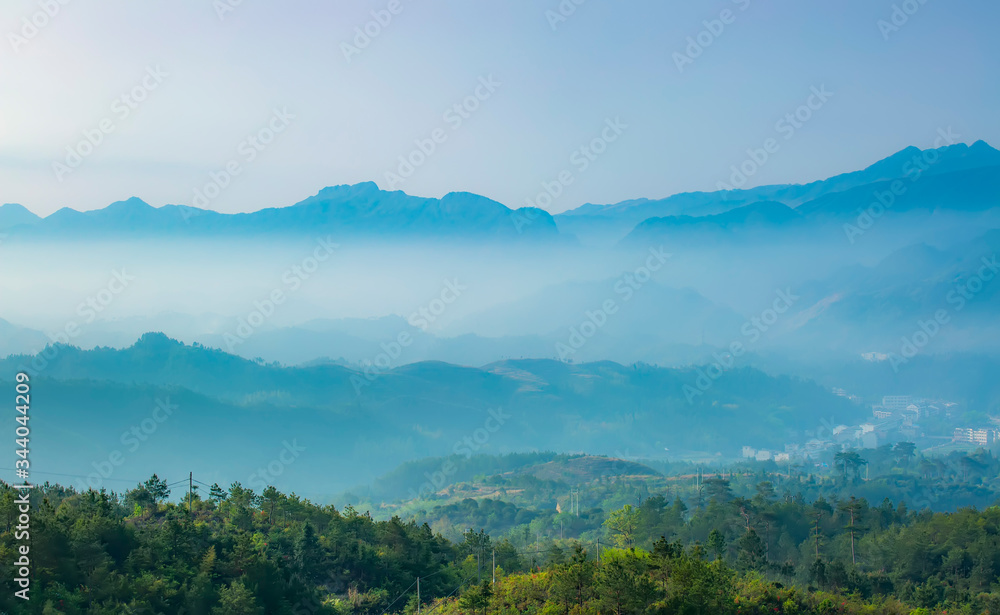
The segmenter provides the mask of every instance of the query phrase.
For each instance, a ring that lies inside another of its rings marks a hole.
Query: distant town
[[[968,424],[970,414],[953,401],[921,398],[910,395],[885,395],[879,403],[872,404],[871,420],[857,425],[824,425],[812,432],[806,432],[806,441],[786,444],[783,451],[760,449],[744,445],[742,452],[742,458],[773,462],[811,461],[816,462],[834,452],[850,449],[873,449],[898,442],[911,442],[926,453],[946,453],[957,450],[991,446],[1000,436],[1000,419],[985,415],[974,424]],[[834,389],[834,393],[862,405],[865,401],[840,389]]]

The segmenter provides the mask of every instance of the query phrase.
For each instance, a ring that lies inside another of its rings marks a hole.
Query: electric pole
[[[420,577],[417,577],[417,611],[418,615],[419,615],[420,611]]]
[[[189,472],[189,512],[189,516],[192,512],[193,499],[192,495],[193,491],[193,472]]]

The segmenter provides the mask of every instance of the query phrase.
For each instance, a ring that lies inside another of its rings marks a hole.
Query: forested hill
[[[33,455],[39,471],[78,474],[73,468],[89,468],[123,446],[120,436],[149,418],[159,399],[177,407],[136,450],[125,451],[127,460],[105,486],[159,471],[174,476],[193,472],[211,483],[249,482],[250,468],[266,467],[289,441],[305,448],[302,458],[265,482],[321,500],[358,483],[370,481],[409,460],[433,456],[489,454],[543,450],[639,457],[663,457],[664,449],[699,452],[706,456],[738,456],[744,444],[780,449],[833,421],[854,424],[866,415],[866,410],[805,379],[771,376],[748,367],[724,373],[690,402],[684,388],[698,386],[700,371],[611,363],[569,364],[551,360],[506,361],[473,368],[429,361],[384,369],[327,365],[288,367],[251,361],[204,347],[184,345],[159,334],[148,334],[130,348],[85,350],[55,345],[36,357],[14,356],[0,362],[0,373],[13,373],[26,366],[34,373],[32,395],[41,412],[34,419]],[[351,473],[328,471],[350,463]]]
[[[752,498],[734,497],[725,479],[713,482],[708,500],[696,509],[658,496],[607,513],[599,543],[573,540],[498,538],[472,528],[456,543],[434,535],[428,526],[393,519],[377,522],[351,508],[321,507],[269,487],[260,494],[234,483],[227,490],[217,486],[181,505],[163,502],[170,495],[166,482],[155,476],[121,496],[106,492],[78,493],[48,484],[32,493],[32,552],[34,575],[29,602],[0,594],[0,609],[10,614],[140,615],[349,615],[426,612],[457,614],[485,613],[672,614],[889,614],[997,613],[1000,606],[1000,508],[946,514],[914,511],[889,501],[876,505],[857,498],[808,502],[792,494],[778,495],[764,482]],[[14,490],[0,484],[0,552],[13,561],[13,534],[17,512]],[[0,574],[9,587],[14,572],[7,566]]]

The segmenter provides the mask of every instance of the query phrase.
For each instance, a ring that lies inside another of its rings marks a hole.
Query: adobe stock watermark
[[[39,10],[28,16],[22,18],[20,28],[7,34],[9,41],[15,54],[20,54],[21,49],[37,36],[61,13],[63,7],[70,4],[73,0],[37,0]]]
[[[215,11],[220,22],[224,21],[227,15],[234,12],[237,8],[243,4],[244,0],[213,0],[213,8]]]
[[[775,124],[774,129],[785,141],[791,140],[835,94],[827,90],[825,84],[810,87],[810,94],[802,104],[792,111],[787,113]],[[772,156],[779,152],[781,148],[781,142],[776,138],[770,137],[765,140],[760,148],[756,149],[751,148],[746,150],[747,158],[741,163],[730,167],[731,173],[728,184],[721,181],[717,183],[717,190],[732,190],[741,188],[769,162]]]
[[[341,49],[347,62],[351,62],[353,57],[361,55],[372,43],[393,21],[395,17],[402,13],[405,7],[400,0],[389,0],[385,8],[370,11],[371,19],[363,25],[355,28],[355,35],[351,42],[345,41],[341,43]]]
[[[800,297],[792,293],[791,288],[775,291],[775,298],[770,306],[746,321],[741,327],[740,334],[746,339],[746,343],[738,339],[731,342],[727,351],[720,353],[714,351],[712,355],[715,361],[706,366],[704,370],[699,367],[694,368],[697,374],[694,385],[686,384],[681,389],[690,405],[696,398],[705,394],[724,373],[735,366],[735,360],[746,353],[748,346],[755,344],[795,303]]]
[[[522,233],[524,228],[532,223],[538,218],[540,211],[548,208],[574,183],[579,175],[585,172],[607,151],[610,144],[616,142],[629,127],[618,117],[605,119],[605,124],[599,135],[586,144],[579,147],[572,152],[569,157],[570,168],[564,169],[551,181],[543,181],[541,185],[542,189],[534,198],[526,198],[526,209],[514,210],[510,216],[518,233]]]
[[[297,440],[293,439],[291,442],[283,441],[281,450],[276,457],[265,466],[260,468],[249,476],[248,483],[252,489],[263,492],[267,487],[273,485],[276,479],[282,475],[287,467],[295,462],[302,453],[306,451],[306,447],[297,445]]]
[[[106,138],[116,130],[121,122],[125,121],[149,98],[150,94],[158,88],[169,75],[157,64],[155,67],[147,67],[145,75],[138,84],[111,102],[110,109],[112,116],[103,118],[95,126],[81,131],[84,138],[73,145],[66,146],[66,155],[62,161],[52,161],[52,169],[58,182],[62,183],[66,177],[74,172],[105,142]]]
[[[461,456],[466,460],[470,459],[488,443],[493,434],[497,433],[512,416],[504,413],[503,409],[499,407],[495,409],[489,409],[482,427],[476,429],[469,435],[456,441],[452,448],[453,456]],[[432,473],[428,472],[423,475],[428,479],[416,490],[411,487],[409,491],[411,499],[437,492],[449,484],[448,480],[458,471],[459,467],[449,456],[442,463],[438,470]]]
[[[820,417],[821,424],[817,429],[815,433],[815,438],[821,440],[828,436],[833,436],[838,423],[836,421],[834,416],[830,416],[829,418]]]
[[[76,312],[80,320],[72,319],[66,322],[63,327],[54,333],[50,332],[45,333],[52,343],[44,348],[35,352],[30,364],[21,368],[32,376],[36,376],[47,368],[51,362],[57,358],[63,346],[69,346],[72,340],[80,336],[83,331],[82,326],[91,324],[106,310],[115,302],[116,298],[124,292],[136,280],[135,276],[128,274],[125,269],[112,271],[109,279],[105,286],[92,295],[88,296],[77,305]]]
[[[149,416],[121,434],[119,440],[128,453],[135,453],[171,416],[180,407],[170,403],[169,397],[165,399],[157,399],[154,407]],[[87,475],[85,483],[82,479],[77,479],[79,490],[83,493],[89,489],[100,490],[106,480],[111,479],[116,469],[125,463],[126,455],[121,449],[116,449],[105,458],[91,464],[95,471]]]
[[[845,223],[842,228],[848,240],[852,244],[874,226],[876,220],[880,218],[896,204],[897,200],[909,191],[909,186],[901,179],[896,179],[889,184],[888,190],[876,190],[873,194],[874,199],[866,208],[859,208],[854,224]],[[940,162],[939,148],[956,144],[961,137],[950,128],[937,130],[938,136],[934,142],[934,149],[929,149],[916,154],[901,166],[902,175],[912,184],[918,182],[932,166]]]
[[[408,331],[401,331],[392,341],[380,343],[381,352],[371,359],[362,363],[362,370],[360,374],[353,374],[350,379],[357,395],[361,394],[363,388],[372,384],[376,379],[394,366],[403,353],[415,341]],[[467,287],[455,278],[450,280],[445,280],[438,296],[429,301],[427,305],[422,306],[412,313],[407,320],[408,324],[425,332],[446,312],[447,308],[458,300]]]
[[[201,187],[194,189],[192,205],[199,209],[207,209],[233,182],[245,170],[245,166],[254,162],[262,152],[272,144],[276,138],[287,130],[296,116],[288,111],[287,106],[280,109],[274,108],[271,116],[264,126],[239,143],[236,149],[237,156],[225,164],[222,169],[208,173],[210,181]],[[181,207],[180,211],[185,221],[189,221],[193,214],[190,209]]]
[[[559,25],[568,21],[576,12],[578,8],[587,2],[587,0],[561,0],[555,9],[547,9],[545,12],[545,17],[550,27],[553,32],[557,31]]]
[[[683,73],[686,66],[694,64],[695,60],[702,56],[705,50],[723,35],[727,27],[734,24],[739,14],[728,8],[722,10],[716,19],[702,21],[704,29],[694,36],[687,38],[688,45],[683,52],[674,52],[672,58],[679,72]],[[750,6],[753,0],[731,0],[737,6],[740,12],[746,11]]]
[[[901,367],[919,354],[940,332],[944,326],[950,323],[952,315],[947,309],[942,308],[935,311],[931,318],[917,321],[917,328],[913,333],[902,338],[899,353],[889,353],[888,358],[894,372],[898,373]],[[947,293],[945,300],[953,313],[959,313],[984,290],[988,283],[995,279],[1000,270],[1000,265],[997,261],[997,254],[987,257],[982,257],[980,266],[974,275],[961,283],[956,285]]]
[[[298,263],[288,268],[281,276],[282,286],[276,287],[265,298],[253,300],[253,309],[245,317],[240,316],[234,332],[226,333],[222,336],[230,353],[237,347],[244,343],[274,315],[280,305],[284,304],[290,294],[297,292],[307,280],[317,272],[322,264],[330,259],[333,254],[340,246],[332,240],[331,236],[317,240],[317,246],[310,255],[306,256]]]
[[[432,130],[427,137],[417,138],[414,142],[415,147],[408,154],[399,156],[396,168],[384,173],[387,189],[393,190],[408,179],[434,155],[442,144],[446,143],[449,137],[449,130],[443,127],[439,127]],[[495,80],[492,74],[479,78],[479,83],[471,94],[444,111],[442,119],[452,133],[459,130],[481,107],[483,103],[491,99],[502,84]]]
[[[611,317],[617,313],[622,305],[630,301],[636,293],[653,278],[654,274],[662,268],[672,255],[665,252],[662,246],[658,248],[650,248],[645,264],[619,278],[613,286],[614,293],[620,297],[621,304],[614,298],[609,298],[602,302],[600,306],[593,310],[585,310],[584,319],[579,325],[570,327],[568,336],[565,342],[560,341],[555,343],[555,351],[561,361],[567,361],[581,349],[607,324]]]
[[[891,36],[897,32],[909,22],[911,18],[917,14],[923,6],[927,4],[928,0],[903,0],[903,2],[892,5],[892,11],[888,20],[882,19],[878,20],[876,24],[885,41],[889,41]]]

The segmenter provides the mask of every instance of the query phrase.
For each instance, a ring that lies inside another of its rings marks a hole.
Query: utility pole
[[[815,545],[815,555],[816,559],[819,559],[819,549],[820,529],[819,524],[820,520],[821,512],[817,512],[814,517],[815,523],[814,529]]]
[[[697,475],[696,479],[698,496],[698,505],[699,509],[701,508],[703,503],[702,498],[702,470],[700,465],[697,470]]]
[[[492,554],[492,583],[494,586],[496,581],[495,576],[496,565],[495,560],[495,549],[494,547]]]
[[[193,472],[189,472],[189,516],[192,512],[193,499],[192,495],[193,491]]]
[[[420,578],[418,575],[417,580],[417,611],[418,615],[419,615],[420,611]]]
[[[597,542],[597,558],[598,568],[600,565],[600,541],[598,537]]]

